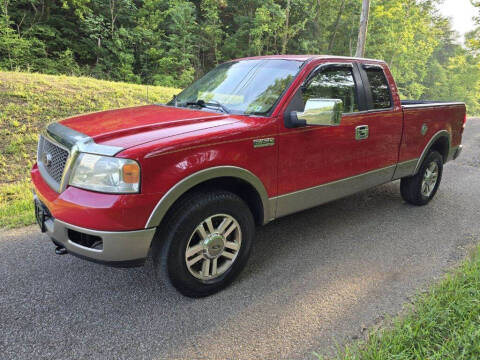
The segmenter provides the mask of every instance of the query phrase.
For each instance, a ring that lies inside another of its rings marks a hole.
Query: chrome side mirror
[[[295,111],[291,113],[291,122],[297,127],[309,125],[320,126],[336,126],[340,125],[343,109],[343,101],[339,99],[324,99],[316,98],[307,100],[304,111],[299,113]]]

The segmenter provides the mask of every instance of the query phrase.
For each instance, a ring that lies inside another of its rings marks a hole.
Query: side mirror
[[[291,123],[298,127],[309,125],[322,126],[336,126],[340,125],[343,109],[343,101],[339,99],[308,99],[305,105],[305,108],[303,112],[297,112],[295,111],[291,112],[290,117]]]

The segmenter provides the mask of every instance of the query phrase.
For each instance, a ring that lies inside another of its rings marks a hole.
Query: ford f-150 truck
[[[330,56],[266,56],[240,59],[221,64],[184,90],[165,105],[150,105],[81,115],[50,124],[40,137],[36,162],[31,172],[34,189],[36,217],[42,231],[47,233],[55,245],[57,254],[67,253],[96,262],[118,266],[134,266],[143,264],[147,256],[152,256],[156,275],[169,280],[184,295],[198,297],[209,295],[231,283],[245,265],[251,249],[256,225],[265,224],[277,218],[341,198],[377,185],[400,179],[401,197],[410,204],[425,205],[435,196],[440,183],[444,164],[458,157],[462,149],[461,141],[466,119],[464,103],[401,101],[392,75],[384,61]]]

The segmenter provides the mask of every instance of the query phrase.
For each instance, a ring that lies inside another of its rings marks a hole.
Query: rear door
[[[365,159],[365,170],[370,171],[396,165],[398,161],[398,157],[403,128],[403,113],[400,105],[395,103],[394,98],[387,77],[384,67],[378,64],[372,64],[356,63],[366,89],[365,90],[368,109],[368,115],[365,119],[365,124],[368,128],[369,135],[368,140],[365,145],[368,147],[368,155]]]
[[[282,128],[279,133],[279,155],[277,213],[278,217],[343,197],[376,185],[390,181],[393,177],[397,161],[402,129],[402,110],[395,105],[385,79],[385,75],[376,68],[371,71],[354,61],[343,63],[320,64],[310,72],[294,92],[284,110]],[[311,126],[288,128],[286,120],[291,111],[303,112],[307,99],[340,99],[344,106],[344,112],[339,126]]]
[[[365,125],[368,119],[362,80],[354,63],[348,63],[321,64],[308,75],[302,87],[296,90],[285,111],[285,115],[293,111],[303,111],[306,101],[311,98],[318,98],[341,99],[344,104],[344,113],[339,126],[311,126],[292,128],[288,128],[283,124],[279,139],[279,174],[278,191],[280,195],[286,194],[357,175],[367,171],[365,159],[372,155],[369,149],[368,139],[356,139],[357,128]]]

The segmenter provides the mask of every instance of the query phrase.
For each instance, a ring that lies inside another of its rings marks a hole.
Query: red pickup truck
[[[196,297],[212,294],[231,283],[245,265],[251,249],[255,226],[397,179],[401,179],[401,195],[406,202],[416,205],[426,205],[437,192],[445,163],[458,157],[462,149],[461,140],[466,120],[466,109],[463,103],[400,101],[396,85],[384,61],[328,56],[266,56],[234,60],[220,65],[185,89],[168,104],[143,106],[81,115],[50,124],[39,140],[37,161],[31,172],[34,187],[36,216],[42,231],[47,233],[54,242],[58,254],[69,253],[92,261],[119,266],[142,265],[149,254],[153,257],[156,274],[166,278],[184,295]]]

